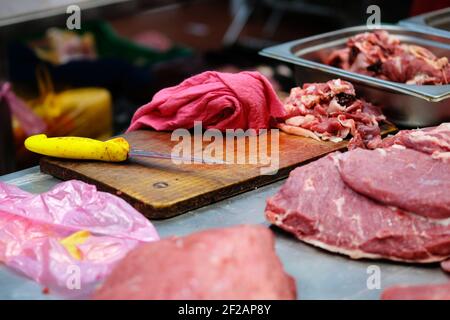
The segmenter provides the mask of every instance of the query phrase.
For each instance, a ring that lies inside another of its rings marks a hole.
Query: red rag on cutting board
[[[180,128],[190,129],[194,127],[194,121],[202,121],[202,126],[207,129],[213,128],[223,131],[227,129],[246,129],[251,128],[256,130],[269,128],[271,118],[283,117],[285,115],[283,105],[277,96],[268,80],[258,72],[223,73],[208,71],[184,80],[181,84],[161,90],[153,98],[151,102],[138,109],[133,117],[131,124],[127,132],[145,128],[152,128],[158,130],[172,130]]]

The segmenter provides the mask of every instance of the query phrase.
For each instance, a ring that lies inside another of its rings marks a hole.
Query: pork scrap
[[[143,245],[134,250],[120,262],[106,281],[93,297],[97,299],[179,299],[183,300],[216,299],[296,299],[295,281],[284,271],[281,263],[274,250],[274,238],[272,232],[264,226],[248,226],[202,231],[185,237],[165,239],[150,245]]]
[[[378,146],[381,142],[379,122],[387,120],[381,112],[380,108],[362,99],[358,99],[352,84],[339,78],[323,83],[308,83],[292,89],[284,104],[287,115],[277,127],[287,133],[309,137],[318,140],[329,140],[337,143],[348,137],[352,137],[347,148],[352,149],[359,147],[372,149]]]
[[[384,139],[380,146],[385,148],[394,145],[399,145],[431,155],[435,159],[439,159],[448,162],[450,159],[450,123],[446,122],[436,127],[430,127],[421,129],[409,130],[403,130],[393,136]]]
[[[420,46],[403,43],[396,37],[383,30],[378,30],[371,32],[367,32],[355,35],[348,40],[345,48],[339,49],[334,51],[325,59],[324,63],[350,71],[391,81],[417,85],[437,85],[448,84],[450,80],[450,66],[447,57],[437,57],[432,52],[425,48]]]
[[[450,274],[450,260],[446,260],[446,261],[441,262],[441,267],[445,272],[449,272]]]

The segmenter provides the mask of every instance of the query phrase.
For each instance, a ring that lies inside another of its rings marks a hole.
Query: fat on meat
[[[431,155],[435,159],[439,159],[449,163],[450,159],[450,123],[446,122],[441,124],[438,126],[412,130],[403,130],[393,136],[385,138],[380,145],[380,147],[385,148],[395,145],[399,145]]]

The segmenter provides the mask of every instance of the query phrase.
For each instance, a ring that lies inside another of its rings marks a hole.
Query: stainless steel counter
[[[366,260],[356,261],[343,256],[332,254],[300,242],[291,236],[277,229],[273,229],[276,235],[276,248],[287,272],[296,279],[300,299],[378,299],[383,288],[396,284],[438,283],[450,280],[440,269],[437,264],[429,266],[411,265],[390,262]],[[263,214],[266,198],[275,193],[283,181],[240,195],[171,219],[153,222],[161,237],[166,237],[172,235],[183,235],[207,228],[223,227],[246,223],[253,224],[264,224],[268,226]],[[0,299],[54,299],[59,297],[43,294],[39,285],[0,266]],[[0,177],[0,181],[14,184],[30,192],[44,192],[57,183],[57,179],[39,172],[38,167],[29,169]],[[367,289],[367,283],[368,276],[367,268],[372,265],[377,265],[381,272],[381,289]]]

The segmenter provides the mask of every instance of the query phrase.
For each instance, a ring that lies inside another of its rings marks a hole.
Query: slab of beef
[[[396,286],[390,287],[384,290],[381,296],[381,299],[386,300],[450,300],[450,282],[443,284],[420,285],[408,286]]]
[[[154,245],[142,245],[126,256],[118,265],[95,295],[95,299],[185,299],[189,300],[206,299],[294,299],[296,295],[296,289],[294,280],[284,272],[282,265],[274,250],[274,237],[270,230],[262,226],[240,226],[231,228],[202,231],[185,237],[165,239],[154,243]]]
[[[413,212],[419,215],[436,219],[450,218],[450,163],[433,159],[430,155],[400,146],[393,146],[385,149],[367,150],[357,149],[342,155],[339,162],[339,171],[344,182],[355,191],[375,200],[381,203],[398,207],[406,211]]]
[[[450,123],[442,123],[440,126],[413,130],[403,130],[393,136],[384,139],[380,146],[385,148],[396,144],[404,146],[408,148],[423,152],[427,154],[431,154],[433,158],[442,160],[446,162],[450,161]]]
[[[381,142],[379,122],[385,120],[379,108],[361,99],[356,98],[354,87],[351,83],[336,78],[325,83],[312,83],[304,84],[302,88],[298,87],[292,89],[284,105],[288,115],[283,122],[278,124],[279,128],[285,132],[302,136],[310,137],[317,140],[327,140],[338,142],[349,136],[353,136],[349,144],[349,150],[357,147],[374,148]]]
[[[450,255],[450,226],[436,222],[418,215],[402,211],[394,207],[383,205],[355,192],[343,182],[337,168],[340,155],[335,153],[319,160],[293,170],[288,179],[276,195],[268,199],[265,213],[269,221],[287,231],[292,233],[301,240],[327,250],[347,255],[353,258],[382,258],[412,262],[430,262],[446,260]]]
[[[354,72],[379,78],[392,81],[410,84],[425,85],[448,84],[450,80],[450,66],[447,57],[438,58],[426,48],[415,45],[403,44],[395,37],[383,30],[377,30],[375,31],[358,34],[348,40],[345,48],[333,51],[330,55],[324,62],[330,65]]]

